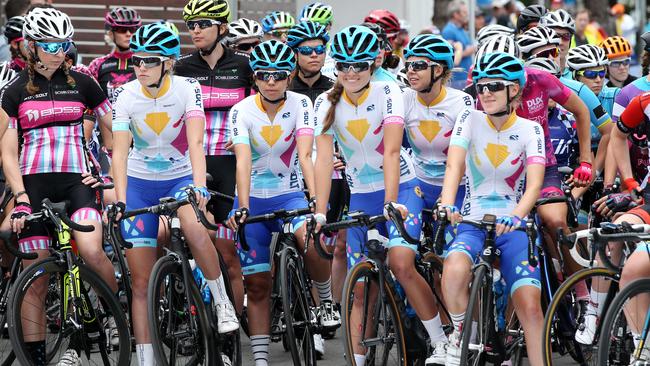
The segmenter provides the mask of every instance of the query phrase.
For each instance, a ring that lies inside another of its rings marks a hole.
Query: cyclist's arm
[[[9,121],[9,117],[5,111],[1,108],[0,109],[0,140],[1,140],[5,133],[7,129]]]
[[[441,195],[441,204],[452,206],[455,204],[458,187],[466,169],[466,157],[471,135],[470,130],[471,123],[470,118],[471,112],[467,109],[457,117],[450,141],[447,157],[446,167]]]
[[[620,115],[615,128],[612,132],[611,136],[609,149],[616,154],[616,166],[620,174],[623,181],[629,178],[633,178],[633,174],[631,165],[627,139],[628,135],[641,123],[646,123],[645,118],[644,109],[641,103],[640,95],[631,100],[625,109]]]
[[[608,122],[597,129],[601,133],[601,138],[599,143],[593,165],[594,172],[602,172],[606,165],[607,153],[607,149],[609,142],[613,124]],[[593,176],[594,180],[598,174],[594,174]]]
[[[206,163],[203,140],[206,122],[202,99],[202,93],[198,82],[193,79],[185,79],[189,84],[185,91],[187,91],[185,105],[185,120],[189,154],[192,167],[194,185],[198,187],[206,187]]]
[[[112,151],[113,147],[113,134],[111,133],[112,129],[112,119],[110,113],[98,117],[99,123],[100,131],[102,138],[103,145],[105,146],[108,151]]]
[[[314,121],[312,104],[309,98],[303,97],[301,104],[302,108],[299,112],[298,116],[301,116],[301,120],[297,122],[295,134],[298,157],[302,173],[308,189],[310,197],[315,197],[316,193],[314,179],[314,166],[312,158],[312,154],[314,138]]]
[[[576,127],[579,143],[579,161],[591,163],[592,161],[591,145],[590,114],[585,104],[575,93],[571,93],[566,101],[561,105],[567,110],[573,114],[576,120]]]
[[[250,188],[251,183],[252,161],[252,154],[250,144],[249,128],[246,122],[243,118],[243,111],[238,108],[242,102],[240,102],[231,109],[230,116],[230,130],[234,146],[234,150],[236,157],[236,185],[239,208],[249,208]]]
[[[325,132],[322,131],[327,113],[331,105],[327,98],[328,93],[322,93],[316,100],[314,104],[314,114],[316,148],[317,152],[316,159],[314,166],[314,173],[316,196],[316,213],[326,214],[331,187],[331,181],[333,169],[334,143],[333,132],[332,128]]]
[[[111,172],[114,182],[116,201],[126,203],[127,175],[127,161],[131,142],[130,121],[130,113],[128,108],[129,102],[129,96],[123,93],[123,88],[116,89],[116,99],[112,115],[113,154],[112,157]]]
[[[606,156],[603,182],[605,187],[612,185],[614,183],[617,173],[617,166],[616,159],[613,148],[608,148]],[[618,128],[612,128],[612,132],[617,129]],[[611,145],[611,132],[609,142]],[[628,155],[629,158],[629,152]]]
[[[524,193],[512,213],[512,214],[522,218],[526,216],[534,206],[539,197],[543,182],[545,171],[546,158],[545,151],[544,135],[541,127],[536,125],[531,128],[531,133],[527,135],[528,139],[526,145],[526,187]]]
[[[11,188],[14,194],[24,191],[25,189],[22,176],[19,165],[18,136],[17,128],[9,128],[4,135],[2,141],[1,151],[3,166],[2,168],[7,182]],[[26,194],[19,197],[19,201],[30,203],[29,198]]]
[[[387,83],[384,87],[386,100],[383,104],[383,115],[384,149],[383,162],[385,193],[384,203],[397,202],[399,188],[400,174],[400,155],[404,132],[404,102],[399,89],[394,83]]]

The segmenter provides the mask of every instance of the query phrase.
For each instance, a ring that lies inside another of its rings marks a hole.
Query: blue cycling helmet
[[[380,43],[378,38],[374,32],[365,26],[350,26],[338,32],[334,37],[330,45],[330,55],[336,62],[353,62],[374,61],[379,53]]]
[[[304,41],[315,39],[321,39],[326,45],[330,38],[326,28],[320,24],[310,21],[304,21],[290,28],[287,37],[287,43],[291,48],[295,48]]]
[[[475,84],[480,78],[501,78],[510,81],[517,81],[522,89],[525,85],[526,79],[523,61],[509,54],[500,52],[486,54],[479,61],[477,61],[472,72],[472,80]]]
[[[430,34],[421,34],[412,39],[404,50],[404,58],[406,59],[412,56],[418,56],[427,58],[433,61],[438,61],[443,62],[448,69],[452,69],[454,64],[454,51],[451,45],[445,40],[439,36]]]
[[[291,27],[295,25],[295,19],[290,13],[283,11],[273,11],[262,18],[260,22],[262,26],[264,33],[267,33],[279,29],[286,29]]]
[[[254,48],[250,55],[250,59],[249,63],[252,70],[255,71],[262,69],[270,69],[285,70],[290,72],[294,70],[296,65],[296,57],[292,49],[285,44],[276,40],[270,40],[261,43]]]
[[[133,52],[143,52],[157,54],[170,57],[180,57],[180,40],[179,35],[174,33],[169,27],[161,23],[154,23],[142,26],[132,35],[130,42],[130,50]]]

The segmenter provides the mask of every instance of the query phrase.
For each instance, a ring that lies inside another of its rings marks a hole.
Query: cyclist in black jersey
[[[183,17],[187,25],[194,44],[197,50],[181,57],[175,66],[175,74],[196,79],[201,86],[206,122],[206,133],[204,139],[207,170],[214,180],[207,182],[208,188],[229,195],[234,195],[236,162],[234,154],[229,149],[231,145],[228,124],[228,115],[232,106],[252,93],[252,74],[247,57],[225,47],[221,42],[228,34],[228,19],[231,12],[227,0],[190,0],[184,8]],[[229,269],[229,276],[234,295],[234,304],[238,312],[242,311],[244,294],[241,267],[235,252],[234,233],[224,225],[216,234],[215,244]],[[217,224],[223,222],[232,208],[232,204],[214,198],[208,205],[208,209]]]
[[[13,70],[18,72],[25,68],[28,52],[23,41],[24,40],[22,32],[24,21],[24,16],[15,16],[7,20],[4,27],[4,34],[10,47],[11,57],[10,65]]]

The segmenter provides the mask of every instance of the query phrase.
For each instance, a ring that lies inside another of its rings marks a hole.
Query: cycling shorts
[[[404,223],[407,233],[414,238],[420,239],[422,214],[421,213],[424,203],[421,190],[416,179],[399,184],[399,189],[397,202],[406,206],[408,210],[409,214]],[[383,211],[385,194],[384,190],[367,193],[352,193],[350,201],[350,212],[361,211],[369,215],[381,215]],[[367,227],[354,227],[347,230],[347,260],[349,269],[366,258],[364,245],[367,241]],[[400,236],[392,221],[378,226],[380,234],[389,238],[388,247],[400,246],[409,248],[417,253],[417,246],[408,243]]]
[[[193,184],[192,176],[187,176],[169,180],[155,181],[142,179],[128,176],[127,181],[127,200],[126,204],[127,210],[133,210],[158,204],[160,199],[164,197],[172,197],[179,200],[187,196],[183,188]],[[122,220],[122,233],[125,240],[133,243],[133,248],[144,247],[157,247],[157,243],[159,220],[159,215],[151,214],[143,214]]]
[[[424,200],[425,208],[434,208],[437,201],[442,191],[442,186],[432,185],[420,180],[419,185],[424,196]],[[465,198],[466,189],[465,185],[460,185],[457,192],[456,199],[454,204],[458,209],[462,211],[464,198]],[[450,243],[452,242],[456,235],[455,231],[453,226],[449,225],[448,224],[445,237],[447,243],[443,249],[443,253],[447,251]],[[433,224],[433,232],[435,233],[439,224],[435,221]]]
[[[343,215],[347,213],[350,201],[350,190],[346,179],[332,179],[329,201],[329,208],[327,214],[327,222],[333,222],[340,221]]]
[[[265,272],[269,272],[271,268],[270,259],[270,246],[273,232],[282,232],[283,220],[277,220],[251,224],[245,226],[245,233],[246,241],[249,247],[249,251],[244,251],[238,242],[237,246],[242,270],[244,275],[250,275]],[[282,209],[290,210],[306,208],[308,204],[307,200],[302,192],[294,192],[269,198],[262,198],[250,197],[250,207],[249,212],[251,216],[263,214]],[[300,216],[292,219],[291,223],[292,227],[293,234],[304,224],[306,216]],[[238,198],[235,201],[235,207],[238,207]]]
[[[500,260],[500,269],[508,287],[507,291],[512,295],[517,289],[523,286],[533,286],[541,289],[540,276],[538,268],[532,267],[528,264],[528,239],[526,233],[520,230],[501,235],[496,238],[496,247],[501,251]],[[468,224],[461,224],[458,227],[456,238],[449,248],[448,255],[455,252],[459,252],[467,255],[472,263],[476,263],[483,248],[486,235],[485,231]],[[537,258],[537,249],[535,249],[535,254]]]
[[[540,198],[563,197],[564,194],[561,188],[562,184],[562,179],[558,170],[557,165],[549,165],[551,166],[546,166],[543,183],[540,193]]]
[[[645,205],[635,207],[628,211],[627,212],[626,214],[630,214],[634,215],[638,217],[642,220],[644,224],[650,224],[650,204],[643,204]]]
[[[34,211],[38,209],[43,199],[48,198],[53,202],[70,201],[67,212],[73,222],[92,221],[101,222],[100,206],[98,204],[98,191],[82,183],[81,173],[40,173],[40,174],[23,175],[24,186]],[[45,223],[39,222],[31,222],[21,233],[18,240],[22,252],[31,252],[37,250],[45,250],[49,248],[51,241],[51,233]]]
[[[212,181],[207,182],[207,188],[231,196],[235,196],[236,172],[236,159],[234,155],[224,155],[220,156],[206,156],[206,170],[212,177]],[[232,240],[234,237],[232,231],[220,224],[227,219],[229,213],[233,207],[232,203],[222,199],[216,198],[212,198],[207,206],[207,210],[213,214],[216,223],[223,227],[217,233],[217,238],[228,239]]]

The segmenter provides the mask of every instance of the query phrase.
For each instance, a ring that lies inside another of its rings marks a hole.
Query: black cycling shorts
[[[234,155],[225,155],[221,156],[206,156],[206,170],[212,177],[212,181],[207,182],[207,188],[227,195],[234,196],[235,192],[236,178],[236,159]],[[207,209],[214,215],[216,223],[220,223],[227,219],[229,213],[233,207],[233,203],[219,198],[212,198],[208,204]]]

